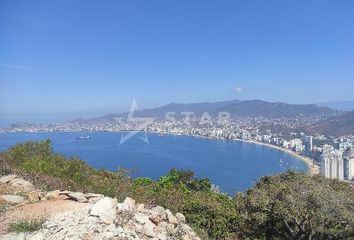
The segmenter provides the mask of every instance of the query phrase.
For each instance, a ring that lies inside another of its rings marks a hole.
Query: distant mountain
[[[329,107],[321,107],[316,105],[310,104],[303,105],[282,103],[280,102],[267,102],[259,100],[246,100],[248,101],[230,100],[232,101],[227,101],[211,103],[199,103],[183,104],[173,103],[160,107],[142,110],[134,112],[134,117],[145,117],[164,118],[167,112],[175,112],[177,117],[184,117],[180,114],[183,112],[193,112],[195,116],[201,116],[204,112],[208,112],[210,115],[215,116],[220,112],[226,112],[230,113],[232,117],[256,117],[287,118],[301,116],[307,116],[324,115],[331,116],[337,112]],[[98,118],[88,119],[91,121],[109,121],[115,118],[123,118],[127,117],[128,113],[122,113],[118,114],[109,114]]]
[[[309,127],[306,130],[311,133],[320,133],[326,135],[330,135],[338,137],[341,136],[345,135],[354,134],[354,111],[353,111],[345,113],[339,116],[333,117],[316,124]]]
[[[328,107],[333,109],[345,111],[353,111],[354,109],[354,100],[350,100],[352,101],[341,101],[335,102],[319,103],[316,105],[321,106]]]

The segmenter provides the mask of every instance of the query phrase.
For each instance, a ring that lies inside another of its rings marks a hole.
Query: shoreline
[[[252,144],[255,144],[272,148],[290,155],[305,163],[307,165],[308,169],[307,173],[311,176],[318,174],[319,174],[319,166],[315,164],[314,165],[313,159],[310,158],[299,154],[289,149],[287,149],[274,145],[266,143],[251,140],[235,139],[219,139],[205,136],[186,134],[170,133],[154,131],[138,131],[141,132],[150,133],[154,134],[158,134],[176,136],[188,136],[198,138],[202,138],[212,140],[234,141],[244,142]],[[112,132],[110,133],[119,132],[127,132],[130,130],[126,131],[120,130],[122,131],[91,131],[94,132]],[[86,132],[88,131],[52,131],[55,132],[69,132],[73,133]],[[39,131],[42,132],[51,132],[49,131]],[[31,133],[40,133],[38,132],[28,132]],[[22,132],[16,132],[19,133],[24,133]]]
[[[314,165],[313,159],[310,158],[299,154],[289,149],[286,149],[281,147],[266,143],[248,140],[237,139],[233,139],[234,141],[247,142],[245,143],[257,144],[263,146],[269,147],[283,152],[288,154],[302,161],[307,165],[308,169],[308,174],[311,176],[318,174],[319,174],[319,166],[315,164]]]

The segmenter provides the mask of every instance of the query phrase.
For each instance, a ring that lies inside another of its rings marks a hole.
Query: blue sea
[[[148,142],[141,139],[145,139],[145,133],[139,133],[120,145],[121,137],[129,134],[125,132],[114,133],[106,132],[48,132],[46,133],[0,133],[0,151],[5,150],[14,144],[31,140],[40,140],[51,139],[55,151],[68,156],[77,156],[95,168],[103,168],[113,170],[120,168],[126,168],[130,170],[133,177],[139,177],[144,176],[156,179],[165,174],[172,168],[187,169],[194,171],[197,177],[207,177],[223,191],[232,195],[237,192],[246,190],[254,185],[262,176],[276,174],[291,169],[302,171],[308,171],[306,164],[293,156],[275,149],[260,145],[237,141],[215,140],[186,136],[161,135],[157,134],[146,134]],[[90,136],[90,140],[76,140],[81,136]]]

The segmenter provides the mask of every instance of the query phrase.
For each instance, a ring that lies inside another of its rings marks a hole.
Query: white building
[[[313,145],[313,137],[311,136],[305,136],[304,141],[305,150],[305,154],[308,156],[311,156],[312,155]]]
[[[349,148],[345,150],[343,154],[344,174],[344,179],[347,180],[352,180],[354,177],[354,152],[353,148]]]
[[[334,178],[342,180],[344,180],[344,169],[342,152],[333,148],[332,146],[328,145],[324,145],[323,148],[322,153],[320,157],[321,162],[321,166],[320,171],[321,169],[321,175],[322,175],[328,178]]]

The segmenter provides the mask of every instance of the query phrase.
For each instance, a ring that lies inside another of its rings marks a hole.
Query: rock
[[[10,174],[12,175],[7,175],[0,177],[0,183],[7,183],[16,178],[18,176],[15,174]]]
[[[93,216],[99,217],[102,222],[108,224],[112,224],[114,221],[116,217],[116,209],[117,201],[118,200],[107,197],[104,197],[96,203],[93,206],[90,212],[90,215]]]
[[[41,199],[41,195],[43,195],[39,192],[34,191],[30,192],[27,194],[28,198],[29,201],[32,202],[36,202],[40,200]]]
[[[137,213],[133,218],[133,220],[134,220],[138,223],[142,225],[150,221],[149,217],[141,213]]]
[[[178,212],[177,214],[176,212],[176,216],[178,223],[185,223],[186,221],[185,216],[182,214]]]
[[[161,222],[166,220],[167,218],[166,213],[164,208],[159,206],[157,206],[153,208],[152,207],[149,218],[155,225],[159,225]]]
[[[148,237],[152,238],[156,238],[157,236],[157,232],[156,234],[154,227],[155,229],[155,225],[150,221],[146,222],[143,226],[143,231],[142,233]]]
[[[178,220],[177,219],[172,213],[170,210],[166,210],[166,212],[167,218],[169,223],[176,225],[178,224]]]
[[[170,210],[166,210],[162,207],[146,208],[141,204],[136,206],[134,200],[130,198],[125,199],[123,203],[117,205],[117,200],[108,197],[104,197],[91,207],[87,207],[82,209],[64,212],[50,217],[47,219],[40,230],[30,233],[13,233],[2,236],[0,236],[0,240],[61,240],[68,239],[79,240],[83,239],[98,240],[104,239],[149,240],[173,240],[177,239],[188,240],[201,240],[189,226],[183,223],[185,219],[183,215],[178,212],[175,217]],[[73,195],[81,193],[68,192],[61,195],[59,190],[48,195],[61,196]],[[88,200],[100,197],[94,194],[82,194]],[[159,223],[157,226],[150,218],[158,219]],[[117,206],[124,210],[116,215]]]
[[[48,192],[45,194],[45,198],[50,199],[56,199],[60,198],[60,192],[59,190],[55,190],[53,191]]]
[[[85,203],[89,201],[85,198],[83,193],[77,192],[72,192],[70,193],[66,196],[70,197],[68,198],[74,200],[80,203]]]
[[[26,236],[26,240],[46,240],[44,235],[43,233],[39,231],[40,232],[37,232],[33,234],[29,234]]]
[[[23,233],[11,233],[1,236],[0,234],[0,240],[26,240],[26,235]]]
[[[22,196],[14,195],[1,195],[0,198],[4,200],[9,203],[14,204],[19,204],[23,202],[24,202],[24,198]]]
[[[16,187],[20,187],[21,188],[25,191],[27,192],[35,190],[34,189],[34,188],[33,184],[21,178],[16,178],[12,180],[9,183],[14,186]]]
[[[135,200],[128,197],[123,201],[125,202],[118,204],[118,210],[121,211],[134,211],[135,207]]]
[[[101,194],[87,193],[83,195],[85,196],[84,197],[89,200],[87,201],[90,203],[96,203],[104,197],[105,196]]]
[[[145,205],[143,204],[138,204],[137,209],[136,207],[137,211],[142,212],[146,211],[145,210]]]
[[[60,193],[58,194],[63,195],[68,195],[73,192],[71,191],[60,191]]]

